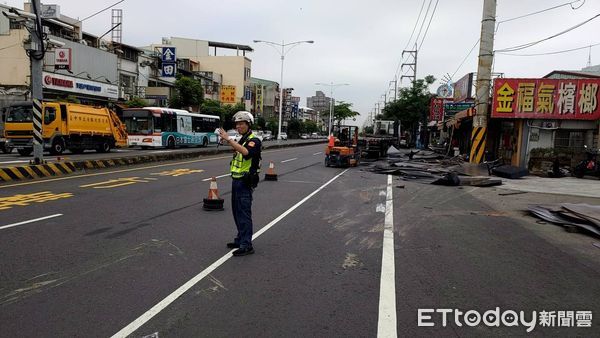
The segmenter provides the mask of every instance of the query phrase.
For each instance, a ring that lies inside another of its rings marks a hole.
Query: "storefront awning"
[[[474,107],[471,107],[456,114],[446,121],[446,125],[447,127],[451,127],[458,128],[460,125],[461,120],[472,117],[475,115],[476,111]]]

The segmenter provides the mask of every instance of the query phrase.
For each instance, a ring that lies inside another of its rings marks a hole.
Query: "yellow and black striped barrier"
[[[63,162],[59,163],[51,163],[36,165],[14,167],[0,168],[0,181],[10,181],[39,178],[69,174],[77,170],[76,166],[71,162]]]
[[[483,161],[486,146],[487,128],[485,127],[473,127],[472,131],[471,142],[470,162],[479,164]]]

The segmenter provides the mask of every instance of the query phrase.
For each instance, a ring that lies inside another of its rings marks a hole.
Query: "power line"
[[[431,23],[436,11],[439,0],[436,0],[436,2],[434,8],[430,17],[430,19],[425,32],[422,39],[420,44],[417,50],[420,50],[422,45],[424,41],[428,31]]]
[[[574,1],[568,2],[560,5],[554,6],[549,8],[534,12],[526,14],[516,17],[504,20],[498,22],[496,29],[497,30],[500,24],[503,23],[508,22],[519,19],[531,16],[538,14],[555,9],[566,6],[566,5],[570,5],[573,10],[579,9],[580,8],[585,4],[585,0],[576,0]],[[583,3],[578,7],[576,8],[572,6],[574,5],[572,4],[583,1]]]
[[[537,56],[552,55],[566,53],[570,52],[584,49],[594,47],[600,45],[600,43],[596,43],[589,45],[575,48],[563,50],[550,52],[541,53],[527,54],[515,54],[511,53],[497,52],[498,54],[510,56]]]
[[[426,0],[423,0],[422,5],[417,18],[413,27],[413,29],[409,38],[406,45],[403,50],[406,50],[408,47],[413,36],[421,16],[424,5]],[[397,76],[401,65],[404,61],[404,60],[403,56],[398,63],[398,64],[396,68],[395,75]]]
[[[119,4],[120,3],[124,2],[126,0],[121,0],[117,2],[95,13],[79,21],[81,21],[82,22],[99,14]]]
[[[433,0],[430,0],[424,17],[420,27],[419,31],[415,40],[415,45],[417,44],[417,40],[418,42],[422,30],[427,17],[428,16],[430,7]]]
[[[598,14],[593,17],[582,22],[565,30],[543,39],[532,42],[511,47],[495,51],[496,52],[510,52],[519,50],[531,47],[542,42],[546,41],[564,34],[582,26],[587,23],[595,19],[600,16],[600,14]]]
[[[451,80],[460,69],[466,61],[467,59],[471,54],[479,43],[480,41],[480,39],[478,39],[469,52],[465,57],[457,68],[452,75],[451,78]]]

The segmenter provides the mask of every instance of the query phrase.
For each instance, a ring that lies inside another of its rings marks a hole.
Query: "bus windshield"
[[[151,112],[146,110],[123,110],[123,119],[129,134],[135,134],[148,135],[153,133],[153,116]]]
[[[6,122],[18,123],[21,122],[33,122],[33,115],[32,106],[13,106],[5,108],[6,118]]]

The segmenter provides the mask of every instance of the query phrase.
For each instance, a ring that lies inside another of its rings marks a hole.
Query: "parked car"
[[[272,135],[271,131],[264,131],[263,134],[263,140],[265,141],[269,141],[273,139],[273,135]]]
[[[285,132],[281,132],[279,135],[279,139],[283,140],[287,140],[288,138],[287,133]]]
[[[307,134],[301,134],[300,137],[302,139],[309,139],[309,135]]]
[[[237,142],[241,139],[241,136],[236,130],[232,129],[230,130],[228,130],[227,133],[230,138]],[[220,140],[220,144],[222,145],[226,143],[224,140]]]

